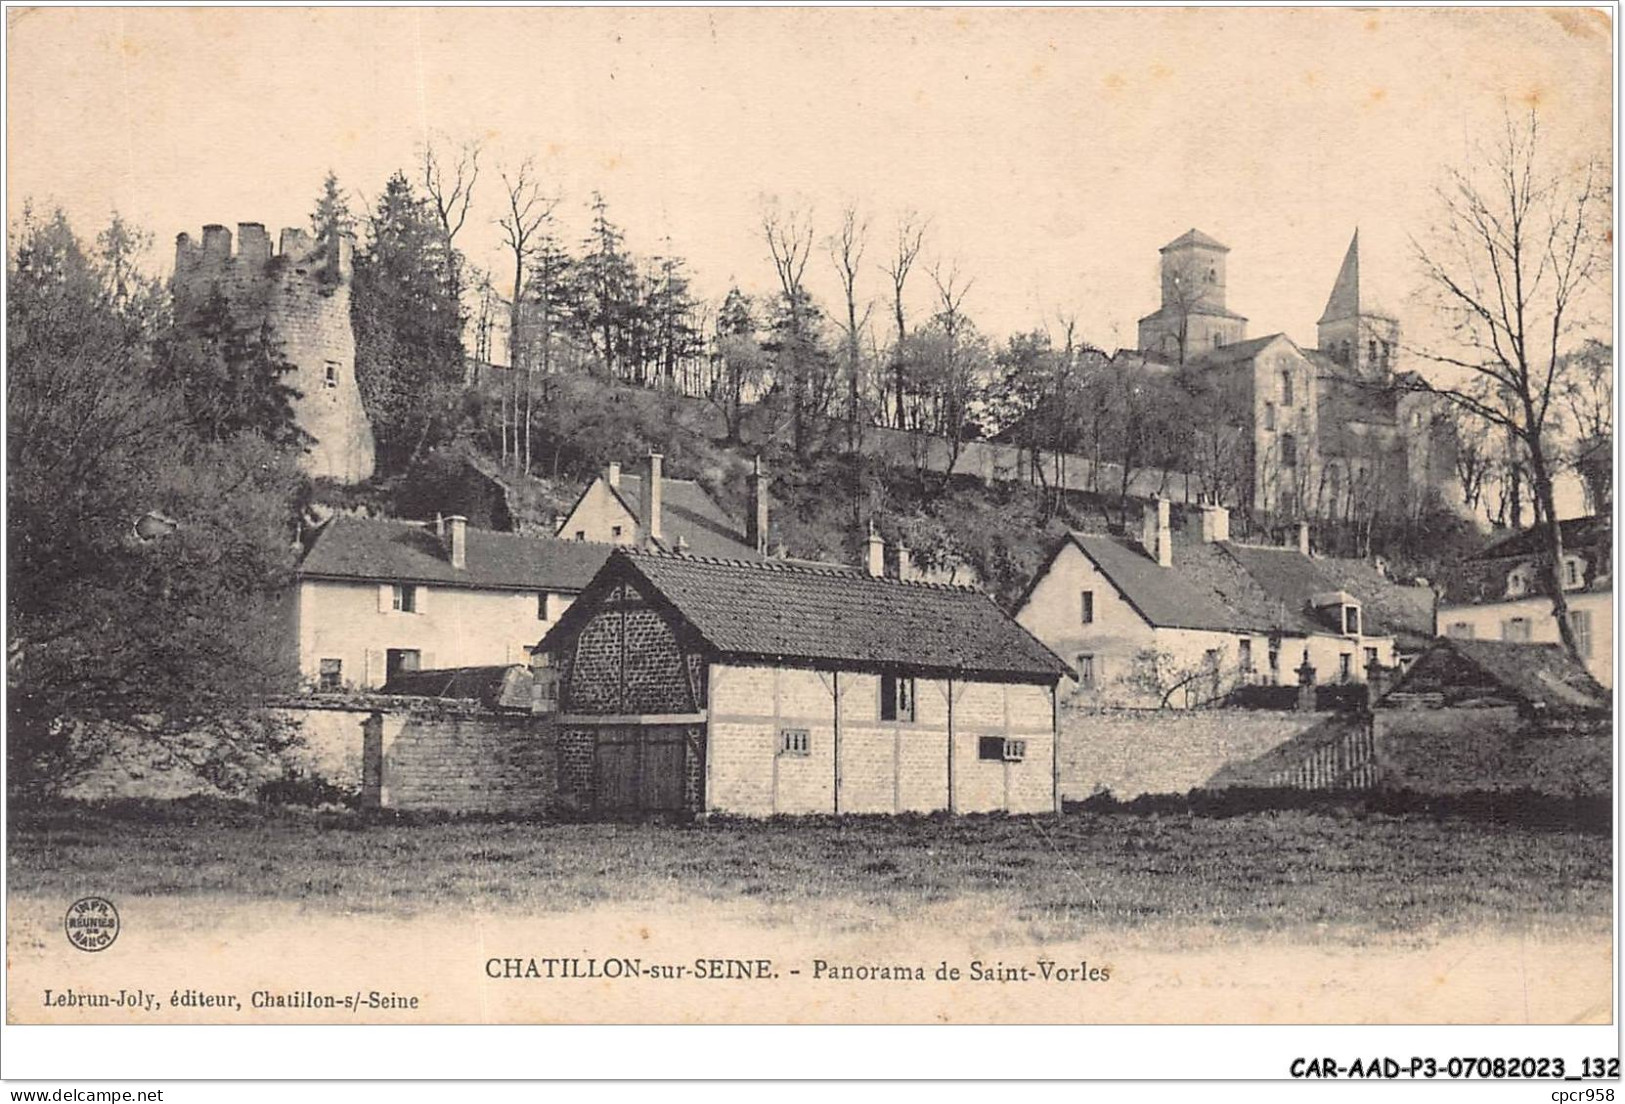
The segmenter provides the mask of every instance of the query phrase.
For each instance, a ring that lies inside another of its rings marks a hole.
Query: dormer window
[[[1528,593],[1530,582],[1528,567],[1521,566],[1508,573],[1506,588],[1506,596],[1510,598],[1522,597]]]
[[[1343,635],[1360,636],[1362,629],[1361,620],[1361,610],[1358,605],[1346,604],[1340,608]]]

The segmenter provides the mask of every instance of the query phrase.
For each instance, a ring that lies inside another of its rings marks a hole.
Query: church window
[[[1281,405],[1288,407],[1292,406],[1294,402],[1294,385],[1292,373],[1289,369],[1283,369],[1281,373],[1282,390],[1281,395]]]

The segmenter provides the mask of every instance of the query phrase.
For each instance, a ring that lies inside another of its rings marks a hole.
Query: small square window
[[[586,534],[584,530],[580,530],[575,533],[575,540],[578,542],[584,542],[586,539]]]
[[[1019,762],[1025,759],[1027,751],[1027,741],[1023,739],[1008,739],[997,736],[984,736],[979,738],[978,747],[978,759],[985,761]]]
[[[324,364],[324,387],[330,389],[338,387],[339,379],[339,366],[337,362],[329,361]]]
[[[322,658],[319,663],[319,690],[326,692],[333,692],[342,689],[342,661],[337,658]]]
[[[1081,624],[1090,624],[1094,623],[1094,594],[1092,590],[1081,591]]]
[[[417,594],[417,587],[409,585],[397,585],[393,587],[392,608],[397,611],[409,613],[416,612],[418,607]]]
[[[806,757],[810,755],[810,730],[803,728],[786,728],[779,731],[779,755],[789,757]]]
[[[915,719],[915,681],[912,677],[900,676],[881,676],[881,691],[880,714],[881,720],[907,722],[912,723]]]
[[[621,525],[616,525],[612,527],[612,539],[617,540],[617,541],[621,538],[623,530]]]

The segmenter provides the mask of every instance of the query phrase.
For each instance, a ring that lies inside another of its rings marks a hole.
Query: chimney
[[[443,540],[445,536],[445,525],[443,515],[437,511],[434,524],[434,530],[437,537]]]
[[[913,567],[909,548],[900,542],[895,545],[896,549],[898,566],[897,575],[898,581],[909,582],[914,576]]]
[[[880,578],[884,576],[884,542],[871,524],[867,540],[867,550],[866,565],[868,574],[872,577]]]
[[[1144,506],[1142,541],[1145,551],[1160,566],[1171,568],[1170,504],[1164,497],[1156,496]]]
[[[642,481],[642,500],[640,504],[640,522],[642,545],[651,546],[662,542],[663,534],[661,513],[663,493],[662,473],[663,457],[660,453],[650,452],[648,456],[648,468]]]
[[[753,469],[748,478],[749,490],[749,511],[746,521],[746,543],[758,553],[765,556],[767,548],[768,518],[768,504],[761,459],[759,455],[754,459]]]
[[[1200,507],[1201,540],[1205,543],[1210,543],[1230,540],[1228,508],[1212,503],[1203,503]]]
[[[609,462],[606,466],[604,473],[604,478],[609,487],[618,491],[620,487],[621,465],[617,462]]]
[[[1300,554],[1306,557],[1310,555],[1310,527],[1308,521],[1299,521],[1297,527],[1297,543]]]
[[[448,548],[451,566],[456,569],[466,569],[466,540],[467,518],[460,515],[453,515],[446,518],[445,522],[449,544]]]

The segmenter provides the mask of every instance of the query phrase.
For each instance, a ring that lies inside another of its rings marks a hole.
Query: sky
[[[1410,237],[1429,233],[1441,175],[1499,127],[1504,106],[1538,105],[1549,149],[1562,159],[1611,154],[1611,27],[1607,13],[1564,9],[361,9],[8,9],[7,213],[14,220],[26,200],[63,207],[84,234],[116,210],[155,234],[154,268],[170,269],[174,235],[213,222],[303,225],[328,168],[364,207],[396,168],[410,169],[425,138],[482,141],[486,167],[462,244],[475,262],[499,270],[496,169],[531,156],[559,199],[557,232],[570,243],[584,236],[591,191],[601,190],[634,251],[685,256],[701,294],[770,290],[774,275],[759,229],[764,201],[810,208],[821,236],[851,201],[870,217],[871,239],[859,293],[880,298],[897,216],[912,208],[931,221],[910,309],[925,310],[929,264],[956,265],[974,281],[964,308],[996,338],[1075,316],[1080,337],[1109,348],[1134,344],[1136,318],[1155,309],[1157,248],[1193,226],[1229,244],[1229,305],[1249,317],[1251,336],[1283,330],[1307,346],[1354,228],[1359,227],[1365,272],[1406,325],[1419,325]],[[809,266],[811,288],[833,306],[839,291],[822,249]]]

